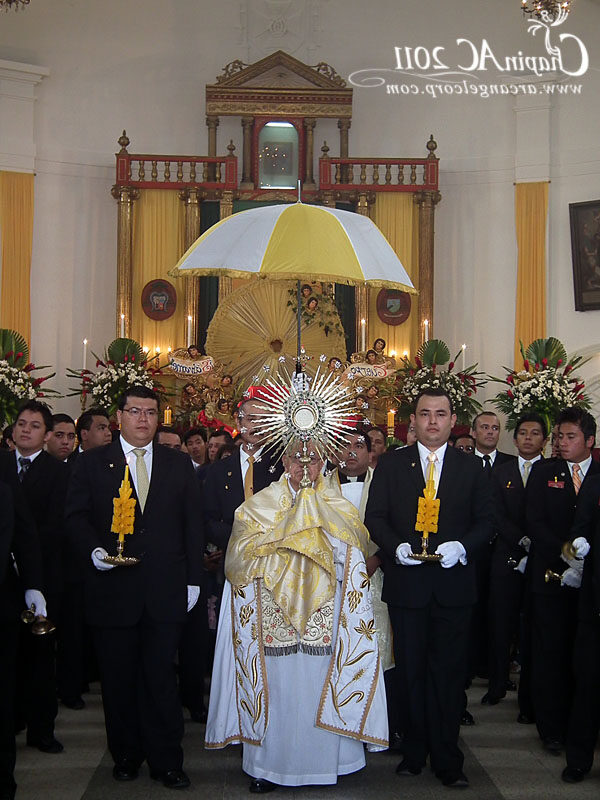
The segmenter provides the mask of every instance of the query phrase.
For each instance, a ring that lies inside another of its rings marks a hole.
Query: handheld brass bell
[[[562,578],[562,575],[549,569],[545,570],[544,580],[547,584],[551,581],[555,581],[560,582]]]
[[[34,602],[32,605],[21,613],[21,619],[24,623],[32,626],[31,629],[32,634],[38,636],[50,634],[56,630],[56,626],[46,617],[42,615],[35,615],[36,607]]]

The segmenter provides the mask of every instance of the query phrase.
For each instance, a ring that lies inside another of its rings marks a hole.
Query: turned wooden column
[[[351,119],[338,119],[338,128],[340,132],[339,136],[340,138],[340,158],[349,158],[349,131],[351,124]],[[340,181],[342,184],[347,182],[348,169],[347,165],[343,165],[341,170]]]
[[[252,130],[254,122],[253,117],[242,117],[241,121],[243,130],[243,156],[241,189],[246,189],[253,188],[252,177]]]
[[[416,192],[414,198],[419,210],[418,268],[419,274],[418,322],[419,326],[418,337],[419,342],[423,340],[424,332],[424,321],[429,320],[429,339],[434,338],[434,225],[435,207],[441,199],[441,194],[437,191]]]
[[[191,187],[181,191],[178,196],[184,203],[185,208],[184,221],[184,244],[186,251],[196,240],[200,234],[200,193],[197,188]],[[186,277],[184,281],[184,325],[182,342],[187,340],[187,333],[188,317],[192,317],[192,343],[198,342],[198,313],[200,290],[200,277]]]
[[[219,118],[215,115],[208,115],[206,118],[206,124],[208,128],[208,157],[217,157],[217,128],[219,124]],[[207,176],[209,181],[214,181],[216,174],[215,164],[208,164]]]
[[[316,123],[316,119],[312,118],[304,118],[304,124],[306,135],[305,173],[304,186],[313,189],[315,187],[313,167],[314,151],[314,131]]]
[[[220,219],[223,219],[233,214],[233,192],[225,189],[220,200]],[[219,288],[218,292],[219,302],[232,291],[232,277],[222,276],[224,277],[219,277]]]
[[[355,287],[356,339],[355,347],[357,352],[361,352],[362,320],[365,319],[366,344],[368,350],[368,291],[366,285],[362,284]],[[356,207],[356,212],[361,215],[368,216],[368,201],[367,194],[363,193],[358,195],[358,199]]]
[[[118,205],[117,245],[117,287],[116,310],[116,338],[120,337],[121,323],[121,315],[124,315],[125,331],[125,337],[130,338],[132,329],[132,279],[133,275],[132,228],[133,203],[139,196],[139,190],[130,187],[115,185],[110,192],[117,201]]]

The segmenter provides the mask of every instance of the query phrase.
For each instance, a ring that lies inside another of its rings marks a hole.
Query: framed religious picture
[[[576,311],[600,310],[600,200],[569,204],[575,307]]]
[[[380,320],[385,324],[394,326],[402,324],[408,319],[411,308],[411,298],[408,293],[396,290],[382,289],[378,294],[376,303],[377,311]]]
[[[163,279],[156,279],[147,283],[142,290],[142,307],[145,314],[151,319],[155,321],[160,321],[168,319],[175,313],[177,298],[175,287],[169,282]]]

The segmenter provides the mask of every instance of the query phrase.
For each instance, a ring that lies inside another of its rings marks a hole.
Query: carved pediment
[[[346,86],[345,81],[337,74],[333,68],[324,62],[311,67],[280,50],[251,65],[245,64],[238,59],[223,67],[223,74],[217,77],[215,87],[233,89],[280,88],[309,89],[323,89],[338,92]]]

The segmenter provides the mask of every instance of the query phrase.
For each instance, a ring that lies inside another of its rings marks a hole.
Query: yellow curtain
[[[543,182],[515,184],[515,210],[518,257],[515,327],[515,368],[522,368],[519,341],[522,340],[525,349],[534,339],[546,337],[546,228],[548,205],[548,182]]]
[[[16,330],[30,343],[30,281],[33,228],[34,175],[12,172],[0,172],[0,224],[1,248],[0,327]]]
[[[382,193],[377,193],[375,205],[371,207],[371,217],[388,241],[400,259],[417,290],[419,289],[418,274],[418,243],[419,233],[418,210],[411,193]],[[418,348],[418,316],[417,312],[418,298],[411,294],[411,310],[409,318],[402,324],[395,326],[387,325],[380,320],[377,313],[377,299],[380,289],[368,289],[368,319],[367,346],[371,348],[375,338],[383,338],[387,344],[387,353],[395,352],[400,358],[405,352],[413,358]]]
[[[132,337],[142,345],[148,347],[151,355],[159,348],[162,353],[166,353],[169,346],[175,349],[186,345],[184,294],[183,282],[174,282],[167,274],[184,252],[184,208],[176,190],[142,190],[134,206],[133,239],[133,270]],[[161,277],[175,286],[177,297],[175,313],[167,320],[155,321],[146,316],[142,307],[142,292],[147,282]],[[161,357],[161,365],[166,362]]]

